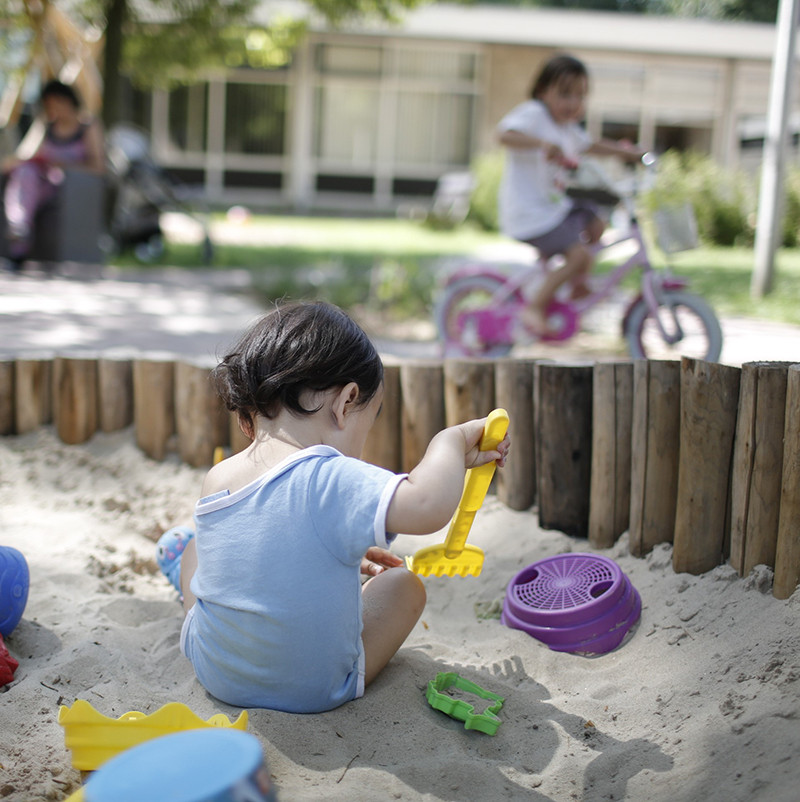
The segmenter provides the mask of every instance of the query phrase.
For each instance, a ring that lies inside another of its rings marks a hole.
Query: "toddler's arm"
[[[504,466],[510,444],[508,434],[495,451],[480,451],[479,446],[485,423],[485,418],[451,427],[440,432],[432,439],[423,458],[404,481],[398,486],[387,513],[387,531],[408,534],[427,534],[437,531],[447,524],[456,508],[461,497],[466,469],[476,467],[496,459],[499,467]]]

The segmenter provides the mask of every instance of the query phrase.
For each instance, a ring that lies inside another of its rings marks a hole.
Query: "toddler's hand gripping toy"
[[[406,558],[406,566],[411,571],[424,576],[432,574],[438,576],[470,575],[477,576],[481,573],[485,553],[479,547],[467,545],[466,541],[476,513],[482,504],[496,469],[495,460],[485,464],[467,471],[461,500],[451,523],[444,543],[422,548],[412,556]],[[508,413],[503,409],[495,409],[488,416],[479,446],[481,451],[494,450],[505,436],[509,422]]]

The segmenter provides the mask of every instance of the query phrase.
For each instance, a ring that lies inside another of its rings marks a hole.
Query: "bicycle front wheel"
[[[722,348],[722,331],[715,313],[703,299],[688,293],[668,290],[663,292],[657,312],[658,318],[654,317],[644,299],[640,299],[630,312],[625,334],[630,352],[633,358],[667,359],[685,356],[714,362],[719,358]]]
[[[488,275],[475,275],[454,280],[444,291],[434,310],[435,323],[446,355],[497,357],[507,355],[513,344],[510,337],[503,336],[502,320],[495,328],[492,309],[493,299],[504,284],[500,278]],[[477,317],[469,312],[478,313],[485,309],[492,318],[486,326],[481,327]],[[491,331],[491,336],[487,336],[487,329]]]

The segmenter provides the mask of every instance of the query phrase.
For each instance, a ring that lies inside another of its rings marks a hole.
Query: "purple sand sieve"
[[[509,584],[504,603],[502,621],[507,625],[524,631],[558,651],[579,651],[602,653],[616,647],[641,613],[641,598],[614,561],[599,555],[570,553],[541,560],[520,571]]]

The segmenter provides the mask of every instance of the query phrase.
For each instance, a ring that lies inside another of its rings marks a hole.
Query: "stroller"
[[[212,261],[214,250],[206,220],[198,217],[190,208],[185,199],[185,189],[154,162],[150,153],[147,134],[133,125],[119,124],[110,130],[106,139],[106,146],[111,188],[108,232],[110,239],[110,249],[118,253],[131,248],[137,259],[146,263],[153,262],[163,254],[164,242],[160,219],[162,211],[179,211],[192,217],[202,225],[203,237],[201,245],[203,263],[208,264]]]

